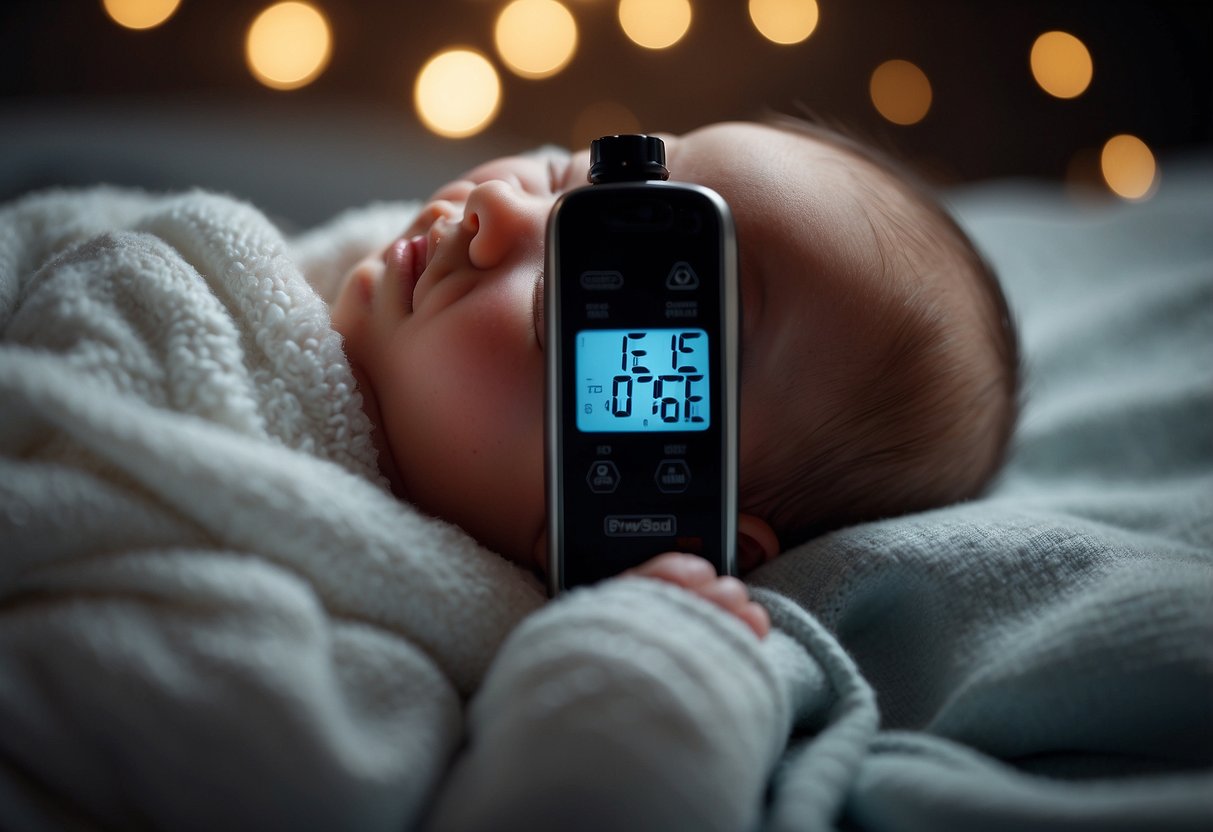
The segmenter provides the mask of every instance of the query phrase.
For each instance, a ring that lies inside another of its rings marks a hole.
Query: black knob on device
[[[589,181],[594,184],[651,180],[656,179],[665,180],[669,178],[669,172],[665,165],[665,148],[661,139],[647,135],[625,134],[600,137],[591,143]]]

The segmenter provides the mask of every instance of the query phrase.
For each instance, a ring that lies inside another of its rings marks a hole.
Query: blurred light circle
[[[1120,134],[1108,140],[1103,147],[1100,156],[1100,169],[1105,182],[1116,195],[1128,200],[1144,199],[1152,194],[1157,177],[1157,169],[1154,155],[1142,140],[1129,134]]]
[[[1093,77],[1093,64],[1088,48],[1076,37],[1063,31],[1049,31],[1039,36],[1033,44],[1030,54],[1030,67],[1036,81],[1043,90],[1053,96],[1065,99],[1077,97],[1087,89]]]
[[[250,25],[246,40],[246,57],[252,74],[263,84],[274,89],[287,90],[299,88],[313,82],[327,67],[331,54],[331,34],[327,20],[317,8],[305,2],[281,2],[264,9]]]
[[[796,44],[809,37],[817,26],[819,18],[819,10],[816,0],[749,0],[749,15],[755,27],[766,39],[779,44]]]
[[[928,78],[920,68],[909,61],[895,59],[884,62],[874,70],[869,83],[870,97],[875,108],[886,120],[901,125],[910,125],[921,121],[929,111],[932,101],[932,89]]]
[[[172,15],[180,4],[180,0],[103,0],[103,6],[108,15],[119,25],[132,29],[147,29],[160,25]]]
[[[445,137],[460,138],[473,135],[484,129],[498,113],[501,97],[501,86],[498,74],[488,59],[478,52],[463,48],[454,48],[439,53],[428,61],[418,74],[414,88],[414,103],[419,117],[430,130]]]
[[[618,17],[625,34],[638,45],[650,49],[666,48],[678,42],[688,30],[692,15],[690,0],[619,0]]]
[[[565,67],[571,59],[577,47],[577,28],[574,18],[567,8],[556,0],[515,0],[502,10],[497,19],[494,33],[497,50],[505,64],[518,75],[529,78],[543,78],[553,75]]]

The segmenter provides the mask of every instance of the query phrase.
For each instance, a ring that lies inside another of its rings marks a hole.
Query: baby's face
[[[428,512],[459,525],[485,545],[523,565],[543,568],[545,522],[543,444],[544,349],[543,288],[545,221],[561,192],[586,184],[587,154],[554,153],[491,161],[439,190],[401,237],[354,268],[345,281],[333,309],[334,326],[341,332],[380,445],[381,464],[398,495]],[[671,178],[703,184],[719,192],[731,206],[738,229],[743,317],[741,454],[743,479],[748,449],[766,432],[780,430],[786,379],[812,362],[842,378],[863,330],[865,293],[874,290],[860,277],[878,271],[857,177],[871,176],[840,150],[811,138],[757,125],[725,124],[666,139]],[[823,392],[822,407],[844,406]]]

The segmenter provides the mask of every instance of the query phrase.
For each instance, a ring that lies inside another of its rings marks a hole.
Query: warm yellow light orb
[[[573,16],[566,7],[556,0],[513,0],[498,16],[495,28],[495,42],[498,53],[509,68],[519,75],[529,78],[541,78],[551,76],[565,67],[571,59],[577,47],[577,28]]]
[[[662,49],[673,45],[683,37],[690,25],[692,16],[690,0],[620,0],[618,11],[619,21],[626,35],[639,46],[651,49]]]
[[[473,135],[484,129],[498,113],[501,97],[501,86],[498,74],[488,59],[478,52],[463,48],[454,48],[440,53],[429,60],[418,74],[414,88],[414,104],[420,119],[430,130],[445,137],[460,138]]]
[[[1030,65],[1033,76],[1040,87],[1052,96],[1065,99],[1077,97],[1087,89],[1093,77],[1093,63],[1089,52],[1081,40],[1071,34],[1060,31],[1050,31],[1039,36],[1033,44],[1030,54]]]
[[[749,0],[749,14],[754,25],[763,36],[774,43],[783,44],[796,44],[808,38],[816,28],[819,18],[819,10],[816,0]]]
[[[1109,139],[1103,147],[1100,156],[1100,168],[1105,182],[1116,195],[1128,200],[1139,200],[1152,195],[1157,176],[1157,170],[1154,155],[1142,140],[1132,135],[1122,134]]]
[[[108,15],[119,25],[132,29],[149,29],[164,23],[175,11],[180,4],[180,0],[103,0],[103,6]]]
[[[314,81],[327,67],[331,54],[331,35],[329,25],[325,17],[316,7],[304,2],[281,2],[267,8],[261,12],[249,27],[246,40],[246,58],[250,69],[256,79],[268,87],[283,90],[297,89]]]
[[[885,62],[878,66],[870,78],[869,89],[872,103],[884,118],[899,125],[910,125],[921,121],[929,111],[932,101],[932,89],[928,78],[920,68],[909,61],[894,59]]]

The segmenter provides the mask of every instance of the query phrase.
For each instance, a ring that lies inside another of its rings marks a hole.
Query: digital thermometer
[[[720,574],[735,574],[738,398],[738,323],[737,252],[732,217],[722,197],[705,187],[666,181],[664,143],[650,136],[610,136],[591,144],[590,185],[567,193],[555,205],[547,226],[545,297],[547,369],[546,396],[548,576],[553,593],[611,576],[667,551],[692,552],[710,560]]]

